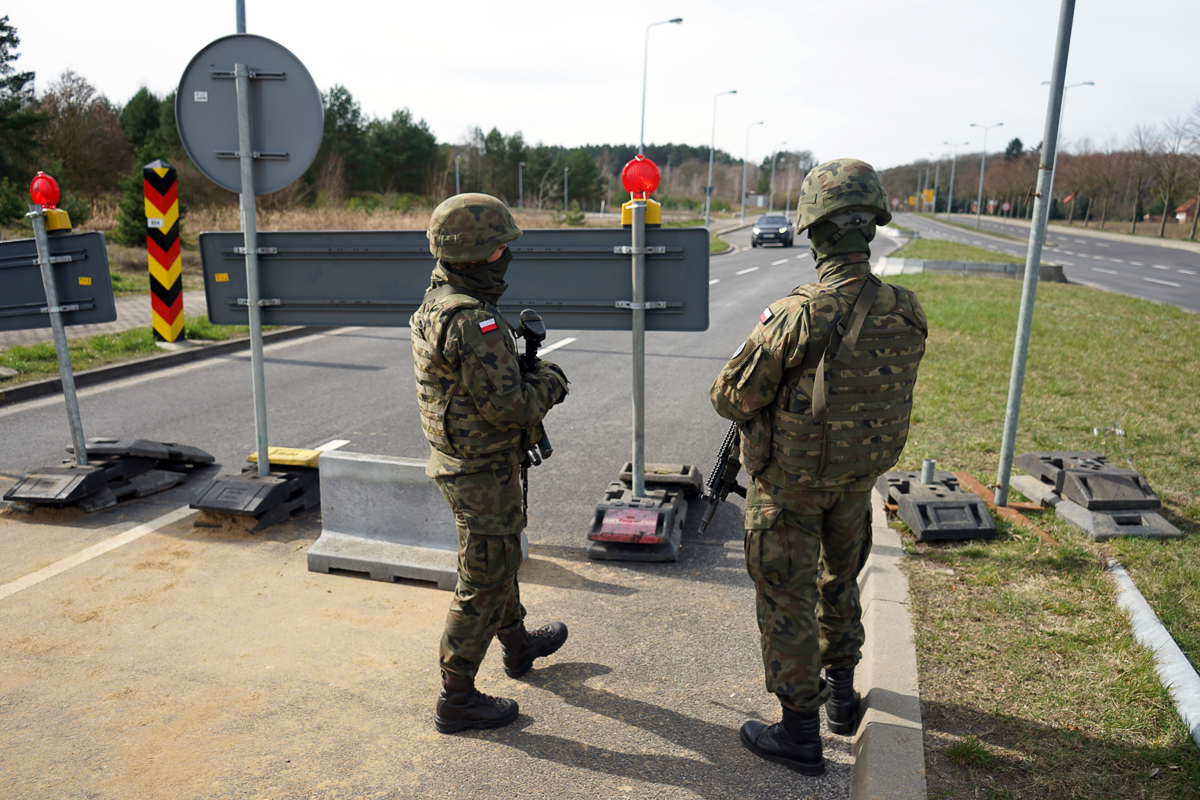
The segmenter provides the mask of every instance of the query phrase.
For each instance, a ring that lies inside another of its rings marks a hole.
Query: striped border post
[[[184,325],[176,170],[163,160],[157,160],[143,167],[148,259],[150,279],[153,330],[156,340],[172,342],[179,338]]]

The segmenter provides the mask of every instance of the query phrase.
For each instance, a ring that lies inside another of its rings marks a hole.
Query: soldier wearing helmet
[[[526,522],[521,470],[531,443],[541,439],[541,421],[550,408],[565,398],[569,385],[561,368],[542,359],[530,373],[521,371],[513,329],[495,306],[507,286],[503,278],[513,256],[506,244],[523,235],[506,206],[493,196],[469,193],[452,197],[435,208],[427,234],[436,263],[425,300],[409,321],[422,429],[432,448],[426,474],[435,479],[455,516],[458,535],[458,581],[443,633],[439,656],[443,685],[435,710],[435,727],[444,734],[468,728],[496,728],[513,722],[518,714],[518,703],[477,692],[473,681],[493,635],[501,640],[505,673],[516,679],[530,670],[534,660],[557,651],[567,639],[567,627],[557,622],[529,633],[524,626],[525,610],[520,601],[517,575],[522,559],[520,537]]]
[[[779,696],[783,721],[770,726],[751,720],[741,727],[741,742],[755,754],[810,776],[823,772],[819,709],[824,704],[830,732],[849,735],[858,727],[858,700],[852,682],[864,639],[857,579],[871,547],[870,493],[875,479],[896,464],[907,437],[914,385],[928,330],[925,314],[910,289],[882,283],[869,271],[870,246],[877,227],[891,221],[886,194],[874,169],[862,161],[842,159],[821,164],[809,172],[801,185],[796,232],[808,231],[819,282],[800,286],[762,311],[757,325],[715,380],[709,396],[719,415],[740,423],[741,462],[753,480],[748,488],[744,521],[747,570],[754,582],[767,690]]]

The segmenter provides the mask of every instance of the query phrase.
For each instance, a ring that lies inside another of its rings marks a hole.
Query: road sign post
[[[156,339],[167,342],[175,342],[183,330],[184,318],[182,291],[180,238],[176,170],[165,161],[157,160],[143,167],[143,180],[148,260],[151,294],[151,317],[153,333]]]

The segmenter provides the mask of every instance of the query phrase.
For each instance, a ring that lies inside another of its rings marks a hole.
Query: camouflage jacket
[[[410,319],[416,386],[423,431],[432,448],[426,473],[433,478],[473,473],[513,466],[523,460],[529,431],[538,427],[549,409],[566,395],[568,383],[562,369],[548,361],[539,361],[534,373],[521,374],[514,330],[491,303],[466,294],[448,294],[424,302]],[[434,287],[443,283],[435,270]]]
[[[829,388],[829,418],[822,423],[814,420],[812,401],[818,367],[835,325],[848,317],[869,272],[865,253],[833,257],[833,264],[822,266],[822,282],[801,286],[763,311],[757,326],[724,368],[710,389],[710,398],[719,415],[742,424],[742,461],[748,472],[780,487],[864,489],[896,463],[907,437],[913,389],[928,330],[925,314],[910,289],[883,283],[871,307],[849,364],[826,364],[825,380]]]

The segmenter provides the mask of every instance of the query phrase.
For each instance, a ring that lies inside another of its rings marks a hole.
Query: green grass
[[[729,249],[730,245],[724,240],[714,234],[710,234],[710,254],[719,253]],[[701,227],[705,224],[703,218],[698,218],[680,221],[664,223],[664,227]]]
[[[79,371],[163,353],[156,343],[150,327],[132,329],[116,334],[103,334],[68,340],[68,347],[73,371]],[[0,351],[0,365],[17,371],[16,376],[0,379],[0,388],[42,379],[59,376],[56,352],[52,341],[33,345],[18,345]],[[193,340],[219,341],[248,335],[248,326],[219,326],[211,324],[205,315],[185,318],[183,338]],[[266,326],[264,330],[274,329]]]
[[[1052,547],[1031,533],[999,521],[996,540],[941,544],[905,543],[918,656],[930,797],[1189,798],[1200,783],[1200,754],[1155,675],[1151,655],[1134,641],[1104,566],[1109,557],[1121,561],[1194,666],[1200,658],[1200,418],[1190,410],[1190,399],[1200,393],[1200,374],[1191,362],[1200,346],[1200,318],[1172,307],[1070,285],[1044,283],[1039,286],[1015,452],[1096,449],[1122,467],[1132,462],[1164,500],[1163,514],[1189,536],[1179,541],[1114,540],[1100,545],[1048,513],[1038,523],[1061,544]],[[1021,284],[930,273],[891,278],[916,290],[929,318],[931,334],[916,391],[912,430],[899,469],[918,469],[923,458],[938,458],[939,469],[966,470],[987,483],[996,475]],[[1124,437],[1102,429],[1123,428]]]
[[[912,232],[912,229],[902,226],[894,222],[890,222],[887,226],[894,229],[905,232]]]
[[[954,262],[1006,263],[1025,264],[1024,258],[952,241],[918,238],[907,243],[896,251],[890,254],[888,258],[907,258]]]

